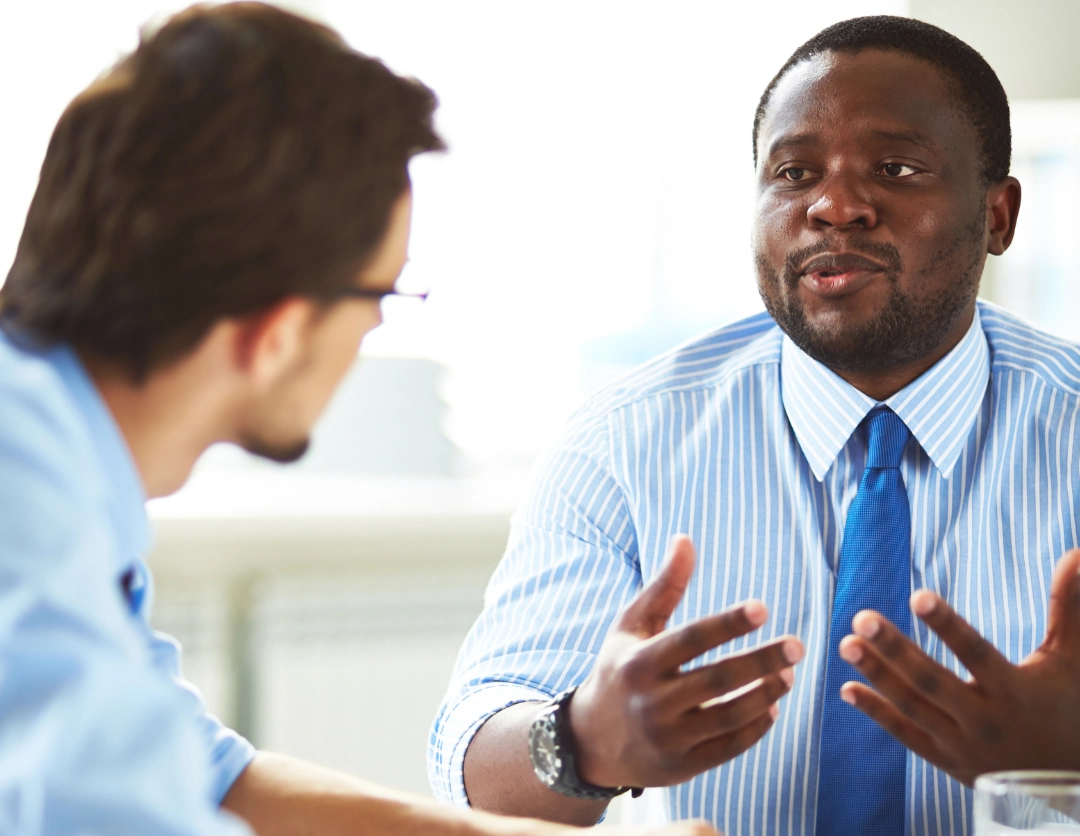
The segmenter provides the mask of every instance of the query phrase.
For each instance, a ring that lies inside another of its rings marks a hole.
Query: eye
[[[916,169],[909,165],[898,163],[887,163],[882,166],[881,171],[890,179],[897,179],[910,176],[919,172]]]
[[[803,180],[807,175],[807,170],[803,168],[794,168],[785,169],[779,173],[782,178],[792,182],[797,182]]]

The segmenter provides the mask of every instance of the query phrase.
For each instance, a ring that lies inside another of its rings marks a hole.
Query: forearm
[[[508,815],[533,817],[550,821],[585,826],[594,824],[604,812],[607,803],[569,798],[546,788],[534,774],[528,751],[528,732],[540,703],[519,703],[503,710],[489,718],[475,735],[467,750],[464,763],[464,782],[471,806],[475,809]]]
[[[246,820],[259,836],[335,836],[342,833],[351,836],[413,836],[562,836],[561,830],[529,820],[504,818],[442,805],[429,799],[387,789],[351,776],[282,755],[260,752],[231,788],[221,806]]]

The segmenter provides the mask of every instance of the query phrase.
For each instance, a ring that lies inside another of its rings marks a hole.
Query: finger
[[[760,601],[752,600],[734,606],[722,612],[690,622],[657,635],[639,649],[644,662],[660,670],[671,670],[694,659],[715,647],[756,630],[767,620],[768,610]]]
[[[750,650],[728,656],[717,662],[689,671],[666,685],[670,692],[661,697],[663,704],[675,711],[683,711],[709,700],[736,690],[763,677],[791,667],[803,659],[804,651],[802,643],[795,636],[786,636]]]
[[[1045,645],[1069,652],[1075,655],[1080,655],[1080,549],[1073,549],[1065,554],[1059,561],[1055,569],[1050,594],[1047,635]]]
[[[860,641],[847,637],[841,643],[841,648],[852,654],[857,654],[864,643],[874,649],[877,658],[861,658],[858,665],[853,658],[842,657],[862,671],[860,665],[873,666],[876,671],[883,665],[888,667],[890,675],[899,675],[924,699],[958,719],[970,710],[971,690],[961,678],[932,659],[885,618],[873,611],[862,611],[853,618],[853,628]]]
[[[655,825],[638,827],[626,830],[622,829],[618,831],[622,836],[722,836],[713,826],[699,820],[693,821],[686,821],[660,826]]]
[[[1011,675],[1013,666],[994,646],[958,615],[936,594],[928,590],[920,590],[912,595],[911,604],[913,612],[932,629],[953,652],[977,682],[987,688],[992,689],[1002,686]]]
[[[765,677],[760,682],[739,695],[723,701],[706,704],[685,715],[683,719],[674,729],[672,742],[679,747],[691,748],[710,739],[730,734],[755,721],[768,712],[777,700],[789,692],[794,680],[794,673],[789,667],[782,672]]]
[[[943,711],[923,693],[880,656],[859,637],[849,636],[840,642],[839,651],[841,658],[851,664],[870,681],[879,694],[887,700],[908,719],[944,745],[955,744],[959,731],[958,722],[951,716]],[[961,683],[960,688],[966,692],[969,700],[974,696]]]
[[[946,766],[942,756],[943,750],[936,745],[933,737],[907,717],[881,695],[861,683],[850,682],[841,687],[841,696],[844,701],[860,710],[872,719],[888,733],[918,756],[942,768]]]
[[[722,836],[713,826],[699,820],[693,820],[659,826],[651,826],[618,831],[623,836]]]
[[[696,775],[721,764],[743,753],[756,743],[767,733],[774,723],[779,711],[778,707],[773,705],[763,714],[734,732],[707,741],[696,746],[688,753],[685,763],[691,775]]]
[[[671,615],[682,599],[693,572],[695,560],[695,550],[689,538],[684,535],[675,535],[672,539],[665,562],[657,576],[645,586],[619,619],[618,629],[633,632],[647,638],[663,631]]]

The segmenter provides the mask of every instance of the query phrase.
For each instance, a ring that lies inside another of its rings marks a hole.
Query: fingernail
[[[779,708],[774,702],[769,709],[769,713],[770,717],[774,720],[778,717],[779,712]]]
[[[850,689],[845,686],[841,688],[840,695],[841,699],[846,703],[853,706],[856,704],[855,697],[852,689]]]
[[[766,621],[768,613],[767,609],[762,602],[753,600],[745,603],[743,608],[745,616],[750,623],[756,626],[762,624]]]
[[[912,596],[911,603],[913,611],[920,617],[925,617],[929,615],[933,612],[937,605],[936,598],[933,593],[923,590],[919,590]]]
[[[871,639],[878,634],[880,628],[880,624],[877,617],[870,615],[866,615],[860,618],[858,614],[853,621],[853,628],[856,633],[864,638]]]
[[[794,671],[790,668],[784,668],[778,674],[788,688],[792,686],[794,679]]]
[[[794,664],[800,661],[803,657],[803,648],[800,642],[789,640],[784,642],[783,651],[784,657],[789,663]]]
[[[856,642],[850,641],[842,641],[839,647],[839,653],[842,659],[852,664],[856,664],[863,659],[863,650]]]

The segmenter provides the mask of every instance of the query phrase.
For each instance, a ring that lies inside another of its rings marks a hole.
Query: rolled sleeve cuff
[[[437,722],[433,734],[433,742],[429,766],[432,788],[438,799],[462,806],[469,806],[463,775],[465,755],[473,737],[481,726],[493,715],[514,704],[532,701],[546,701],[554,695],[537,688],[513,684],[493,684],[473,691],[447,710]],[[448,751],[450,755],[448,761],[445,756]]]
[[[250,742],[232,730],[223,727],[217,734],[213,750],[213,774],[212,797],[219,806],[235,781],[251,762],[256,754],[256,749]]]

